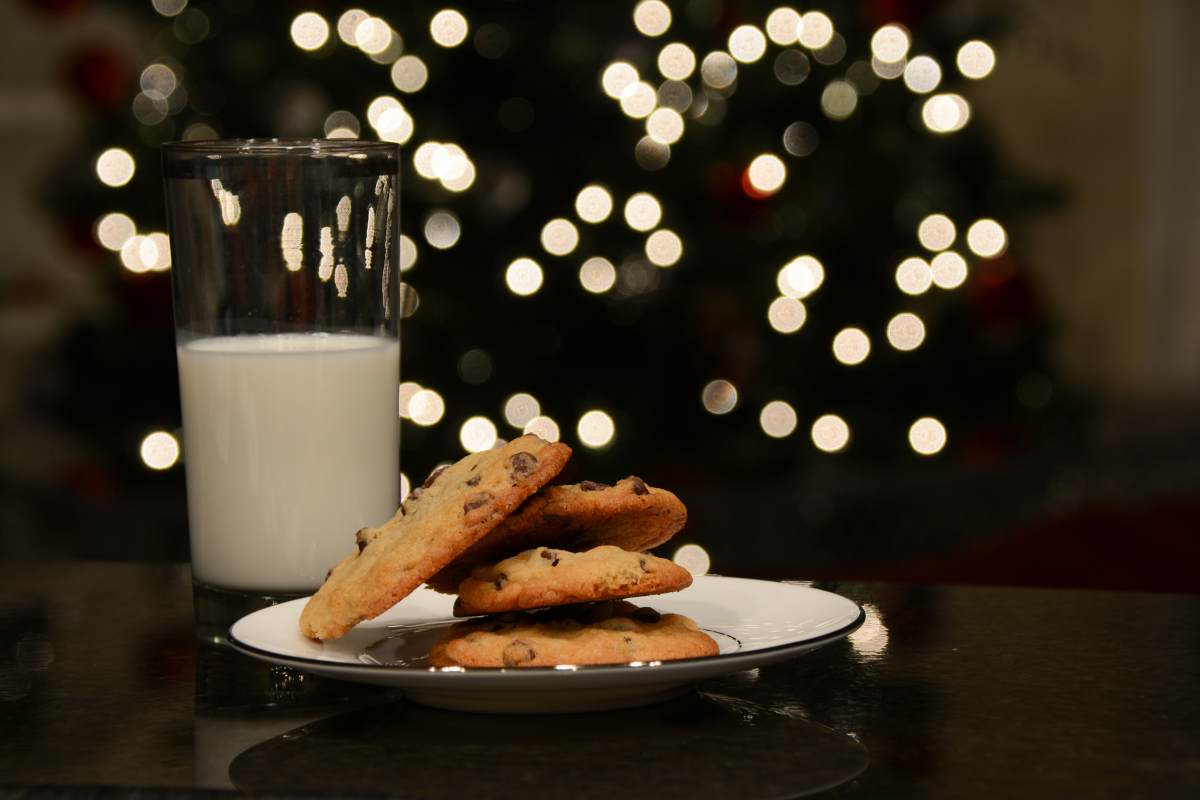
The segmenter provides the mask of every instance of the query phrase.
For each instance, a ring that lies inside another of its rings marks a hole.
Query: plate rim
[[[245,619],[268,609],[262,609],[243,616],[230,625],[227,635],[230,645],[243,654],[274,663],[325,671],[348,671],[352,673],[403,676],[419,680],[464,680],[466,676],[484,677],[504,674],[544,678],[550,675],[588,675],[598,677],[609,675],[628,675],[631,671],[642,672],[667,668],[736,662],[744,660],[760,663],[764,657],[771,662],[773,656],[793,650],[808,651],[845,637],[862,626],[867,615],[861,604],[841,594],[810,586],[798,586],[791,580],[772,581],[710,574],[702,577],[756,583],[788,585],[833,596],[853,605],[858,612],[851,621],[835,629],[811,638],[746,651],[659,661],[612,664],[573,665],[567,670],[560,666],[530,667],[410,667],[354,662],[329,661],[305,656],[286,655],[252,645],[237,638],[233,629]],[[303,596],[279,605],[286,605],[309,599]],[[461,678],[448,678],[455,675],[465,676]]]

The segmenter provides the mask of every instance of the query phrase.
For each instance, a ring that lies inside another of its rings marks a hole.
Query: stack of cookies
[[[611,486],[590,481],[569,485],[547,486],[570,460],[570,447],[526,435],[493,450],[474,454],[438,470],[408,496],[393,518],[378,528],[361,529],[356,535],[357,551],[338,563],[301,613],[300,626],[304,635],[321,641],[339,637],[360,622],[383,613],[423,583],[440,592],[456,594],[454,616],[478,617],[452,625],[430,651],[433,666],[504,667],[599,664],[674,659],[716,654],[717,644],[688,618],[636,606],[625,598],[680,590],[691,584],[691,573],[672,562],[646,553],[678,533],[686,521],[686,509],[676,496],[631,476]]]

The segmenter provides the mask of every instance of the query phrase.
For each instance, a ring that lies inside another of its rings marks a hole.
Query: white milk
[[[308,591],[320,585],[330,567],[354,549],[354,533],[361,527],[381,524],[395,512],[399,499],[399,421],[398,417],[399,343],[394,339],[338,334],[288,334],[198,339],[178,347],[192,563],[194,580],[215,587],[264,591]]]

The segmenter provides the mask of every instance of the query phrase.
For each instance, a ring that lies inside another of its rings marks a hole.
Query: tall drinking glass
[[[201,635],[218,641],[236,616],[275,601],[311,592],[322,582],[328,569],[351,549],[357,529],[382,523],[394,513],[399,501],[399,423],[396,404],[399,379],[399,150],[395,144],[341,140],[233,140],[166,144],[162,151],[169,232],[193,577]]]

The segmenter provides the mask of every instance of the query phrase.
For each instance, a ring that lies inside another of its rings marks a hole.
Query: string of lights
[[[963,92],[996,69],[995,51],[979,37],[962,41],[950,60],[933,51],[914,53],[914,37],[907,27],[894,21],[876,26],[867,41],[840,29],[825,11],[776,7],[761,21],[734,24],[716,50],[686,39],[670,6],[658,0],[643,0],[632,8],[633,34],[652,44],[648,60],[623,46],[596,74],[595,90],[637,126],[631,139],[633,160],[650,181],[663,174],[678,151],[710,129],[726,124],[740,91],[770,75],[784,88],[820,81],[816,109],[831,123],[853,125],[883,82],[899,82],[911,95],[911,110],[936,148],[972,123],[972,107]],[[483,202],[485,165],[471,147],[412,107],[410,99],[426,91],[449,55],[471,40],[482,56],[508,48],[508,32],[493,23],[474,25],[462,11],[446,7],[429,16],[425,30],[411,29],[360,9],[347,9],[335,18],[304,10],[279,28],[297,50],[314,58],[341,46],[362,53],[396,92],[376,95],[358,112],[342,107],[325,114],[320,133],[329,138],[375,137],[411,147],[412,173],[434,201],[399,240],[405,316],[417,314],[423,303],[411,276],[423,249],[452,252],[469,233],[457,198]],[[635,298],[655,292],[667,272],[685,284],[694,248],[683,231],[663,226],[667,203],[653,185],[628,186],[628,195],[613,194],[624,177],[586,180],[574,193],[573,208],[527,231],[505,234],[510,241],[536,241],[541,250],[499,257],[493,266],[515,304],[531,302],[561,270],[556,263],[575,259],[577,286],[585,298]],[[897,299],[909,302],[936,289],[948,292],[965,287],[974,268],[967,259],[999,259],[1007,253],[1008,233],[996,218],[953,217],[948,210],[923,215],[908,250],[889,265]],[[752,278],[771,287],[764,309],[767,331],[792,340],[822,335],[828,316],[827,275],[843,269],[837,255],[806,246],[780,263],[753,257]],[[604,450],[618,440],[620,415],[612,407],[586,407],[572,426],[560,424],[531,392],[511,393],[494,419],[477,407],[458,424],[458,442],[469,453],[486,449],[523,430],[556,440],[566,432],[588,449]],[[783,205],[821,142],[818,125],[797,119],[774,133],[776,145],[751,154],[738,166],[737,187],[750,203]],[[888,315],[882,327],[853,319],[836,322],[825,352],[847,370],[868,370],[884,343],[901,355],[925,348],[933,331],[919,308],[902,308]],[[170,270],[169,242],[161,231],[142,231],[130,214],[111,210],[95,221],[94,236],[131,274]],[[187,70],[178,61],[156,57],[142,69],[131,110],[140,125],[153,125],[188,108]],[[446,391],[408,380],[400,386],[398,412],[405,422],[422,429],[443,425],[448,421]],[[757,425],[767,440],[787,440],[802,426],[797,400],[782,387],[758,402]],[[712,417],[725,417],[763,393],[729,375],[709,377],[698,389],[700,407]],[[855,436],[845,415],[813,409],[805,424],[815,451],[834,454],[850,448]],[[181,41],[198,41],[209,34],[206,12],[181,0],[154,0],[153,6]],[[98,154],[94,169],[101,183],[117,192],[130,183],[138,167],[131,151],[115,145]],[[906,439],[911,452],[925,457],[941,452],[948,442],[947,423],[927,413],[910,421]],[[457,371],[468,385],[486,382],[494,369],[491,354],[475,347],[457,358]],[[162,439],[169,432],[155,431],[141,450],[146,466],[165,469],[180,457]],[[184,127],[183,139],[218,136],[215,123],[209,118]],[[616,255],[610,243],[637,236],[638,249]],[[345,282],[332,262],[319,268],[322,278]],[[287,268],[304,269],[298,238]],[[217,196],[237,216],[236,198]],[[672,219],[687,217],[687,209],[671,207]]]

